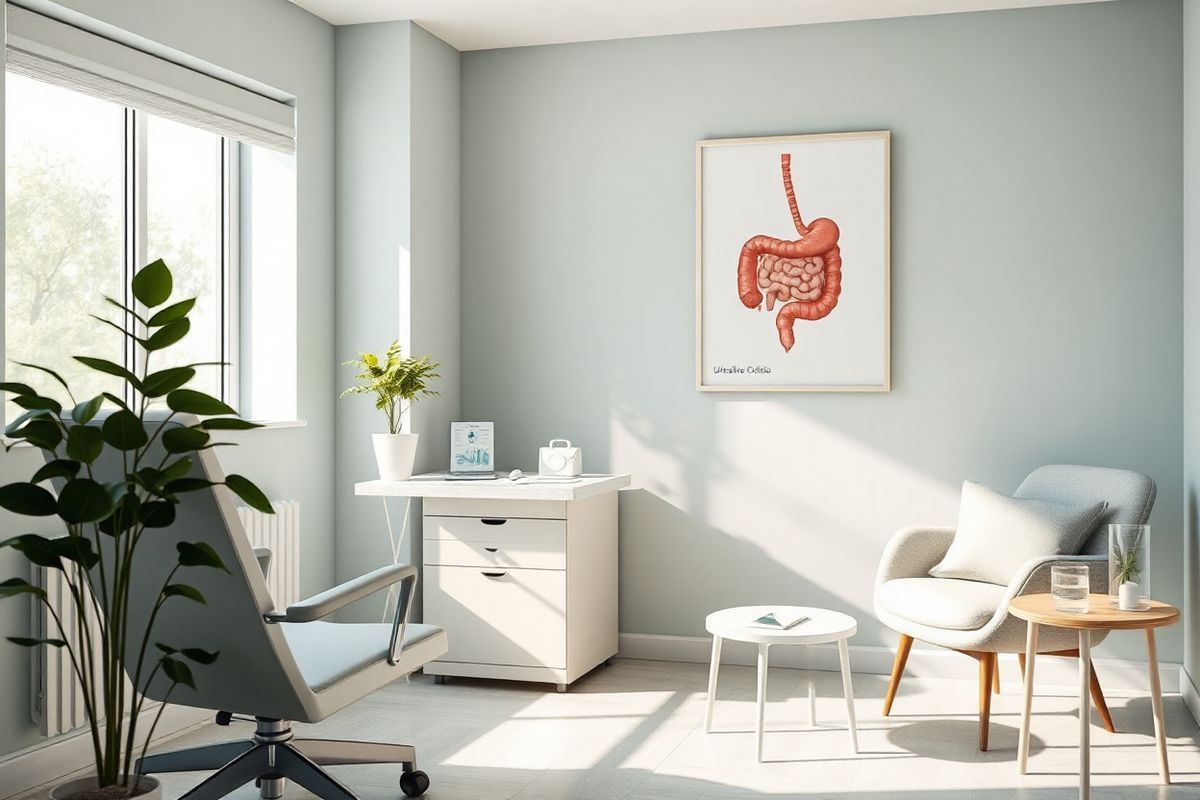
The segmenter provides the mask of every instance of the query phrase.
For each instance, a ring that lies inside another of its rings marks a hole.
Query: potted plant
[[[71,596],[67,608],[56,608],[38,584],[17,576],[0,583],[0,598],[26,596],[46,606],[59,631],[43,638],[12,636],[8,640],[24,647],[64,648],[81,688],[93,753],[95,774],[55,787],[50,796],[56,800],[110,800],[138,796],[148,800],[162,796],[157,779],[132,773],[136,751],[143,755],[162,712],[162,706],[144,734],[139,730],[144,699],[137,691],[126,691],[126,675],[135,688],[143,687],[161,673],[171,686],[196,686],[192,668],[213,663],[220,654],[186,646],[186,631],[156,630],[153,614],[142,625],[128,613],[131,589],[139,578],[138,546],[143,537],[172,524],[182,494],[211,488],[213,482],[189,476],[195,452],[212,446],[211,431],[255,428],[222,401],[187,387],[201,364],[161,365],[161,354],[188,334],[195,297],[168,304],[173,284],[171,272],[160,259],[139,270],[131,281],[133,308],[105,297],[127,319],[136,320],[136,335],[97,315],[92,316],[115,329],[138,351],[137,372],[102,358],[75,356],[86,368],[120,379],[127,391],[76,399],[60,372],[48,367],[21,363],[53,382],[53,391],[41,392],[22,382],[0,382],[0,387],[23,412],[6,427],[6,449],[21,441],[44,451],[46,461],[28,480],[0,486],[0,507],[24,516],[57,517],[66,533],[55,538],[28,533],[5,539],[0,545],[18,551],[35,567],[63,572]],[[180,542],[175,569],[159,591],[156,607],[169,603],[206,603],[203,594],[187,582],[189,572],[200,569],[228,570],[209,544]],[[250,480],[230,473],[224,484],[252,507],[271,514],[271,505]],[[102,457],[123,461],[123,480],[101,484],[94,466]],[[185,426],[170,421],[178,412],[205,416],[197,425]],[[147,420],[148,410],[165,405],[170,412],[165,419]]]
[[[360,352],[358,358],[343,362],[343,366],[354,366],[360,371],[355,377],[359,383],[343,392],[340,397],[356,394],[375,394],[375,408],[384,411],[389,433],[372,433],[374,450],[381,480],[392,481],[405,480],[411,477],[420,434],[402,432],[403,403],[411,404],[420,398],[438,395],[436,391],[428,388],[428,382],[441,377],[436,370],[440,367],[428,357],[403,357],[399,341],[393,341],[382,358],[371,353]]]

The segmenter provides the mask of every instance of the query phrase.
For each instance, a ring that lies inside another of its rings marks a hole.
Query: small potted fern
[[[375,407],[384,413],[389,432],[372,434],[374,450],[381,480],[391,481],[405,480],[411,477],[420,434],[403,432],[403,417],[405,409],[418,399],[439,394],[427,386],[429,382],[441,377],[437,370],[440,366],[428,357],[404,357],[399,342],[394,340],[382,357],[366,352],[360,352],[357,358],[343,362],[343,366],[355,366],[359,371],[355,377],[358,383],[342,392],[341,398],[358,393],[375,395]]]

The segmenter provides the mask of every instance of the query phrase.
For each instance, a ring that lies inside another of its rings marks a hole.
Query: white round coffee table
[[[775,645],[814,645],[837,641],[852,751],[858,753],[858,747],[847,639],[856,633],[857,624],[855,619],[844,613],[819,608],[784,606],[746,606],[717,611],[706,617],[706,629],[713,637],[705,723],[705,732],[711,732],[722,643],[724,639],[757,644],[757,759],[762,762],[764,711],[770,646]],[[789,630],[773,630],[752,626],[751,622],[764,614],[782,611],[806,614],[810,618]],[[815,724],[815,700],[813,685],[809,682],[810,722]]]

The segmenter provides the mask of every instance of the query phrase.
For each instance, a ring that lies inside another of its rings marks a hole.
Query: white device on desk
[[[581,448],[574,447],[570,441],[565,439],[552,439],[548,446],[539,448],[539,476],[566,476],[571,477],[581,475],[583,471],[583,465]]]

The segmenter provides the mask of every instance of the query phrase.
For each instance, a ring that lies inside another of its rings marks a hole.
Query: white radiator
[[[43,736],[54,736],[83,726],[87,723],[81,687],[72,669],[69,654],[62,648],[37,647],[32,649],[31,717]],[[267,515],[247,507],[238,507],[238,513],[252,546],[270,548],[272,556],[267,588],[279,609],[299,601],[299,503],[295,501],[272,501],[275,515]],[[34,582],[46,589],[49,600],[67,626],[67,639],[73,643],[78,639],[69,587],[62,571],[34,568]],[[32,611],[31,636],[57,638],[59,634],[52,616],[41,603],[34,603]],[[98,651],[98,626],[93,622],[91,627]],[[155,708],[157,704],[147,703],[146,709]]]

